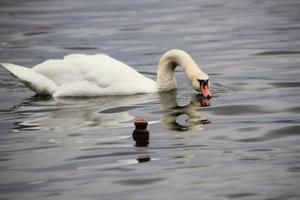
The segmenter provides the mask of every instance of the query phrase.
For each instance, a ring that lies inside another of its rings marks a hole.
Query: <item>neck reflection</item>
[[[196,96],[191,99],[188,104],[182,106],[178,104],[176,97],[177,97],[177,92],[175,91],[164,93],[160,93],[159,96],[160,105],[162,110],[168,112],[160,118],[161,123],[165,126],[166,129],[174,131],[184,131],[199,130],[203,129],[203,124],[210,124],[211,122],[209,119],[197,110],[200,107],[205,107],[211,105],[210,99],[200,96]]]

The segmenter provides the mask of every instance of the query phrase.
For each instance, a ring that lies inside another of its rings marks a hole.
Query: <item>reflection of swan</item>
[[[14,111],[22,116],[21,121],[17,123],[17,130],[30,130],[34,129],[51,130],[57,130],[76,129],[76,127],[84,128],[85,129],[97,127],[127,127],[132,125],[133,116],[128,113],[129,110],[137,107],[139,103],[143,103],[149,101],[149,95],[134,95],[130,96],[124,96],[120,97],[112,96],[97,98],[86,99],[70,98],[43,99],[34,97],[14,108]]]
[[[167,129],[178,131],[197,130],[202,129],[202,125],[205,124],[211,123],[211,121],[204,116],[199,112],[196,110],[201,106],[209,106],[210,104],[209,99],[201,97],[196,97],[187,105],[183,106],[179,106],[176,101],[176,91],[172,91],[174,92],[164,93],[160,93],[160,104],[163,110],[169,112],[161,117],[161,122],[165,125]],[[184,120],[180,120],[184,122],[179,122],[177,121],[181,118],[179,117],[188,118]]]
[[[194,89],[200,92],[205,96],[211,96],[209,88],[209,78],[207,74],[201,71],[192,58],[184,51],[175,49],[169,51],[162,56],[157,71],[157,83],[139,73],[132,68],[125,64],[104,54],[90,55],[83,55],[75,54],[66,56],[61,60],[49,60],[35,66],[31,69],[7,63],[1,63],[2,66],[23,83],[37,93],[41,95],[49,95],[55,97],[96,96],[119,95],[125,95],[141,93],[152,93],[158,91],[168,91],[177,88],[177,83],[174,76],[174,71],[177,66],[181,66],[186,74]]]

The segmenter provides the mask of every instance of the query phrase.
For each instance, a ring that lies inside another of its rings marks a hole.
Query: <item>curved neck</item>
[[[161,57],[157,71],[157,78],[158,90],[161,91],[166,91],[170,90],[175,89],[177,88],[177,84],[176,80],[174,76],[174,71],[177,66],[180,66],[184,71],[188,78],[190,82],[192,82],[193,76],[193,74],[201,72],[201,71],[198,66],[188,53],[184,51],[176,49],[167,52]]]

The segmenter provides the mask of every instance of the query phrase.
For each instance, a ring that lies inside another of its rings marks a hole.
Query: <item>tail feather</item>
[[[29,68],[24,67],[9,63],[0,63],[3,67],[26,86],[28,87],[37,93],[41,95],[52,95],[57,89],[57,85],[51,80],[43,75],[36,72],[35,72]]]

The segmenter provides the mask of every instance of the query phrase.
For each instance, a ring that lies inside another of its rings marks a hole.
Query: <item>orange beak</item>
[[[213,97],[212,96],[211,91],[210,93],[210,89],[208,85],[209,84],[202,84],[204,83],[200,84],[200,91],[204,97],[209,98]]]

